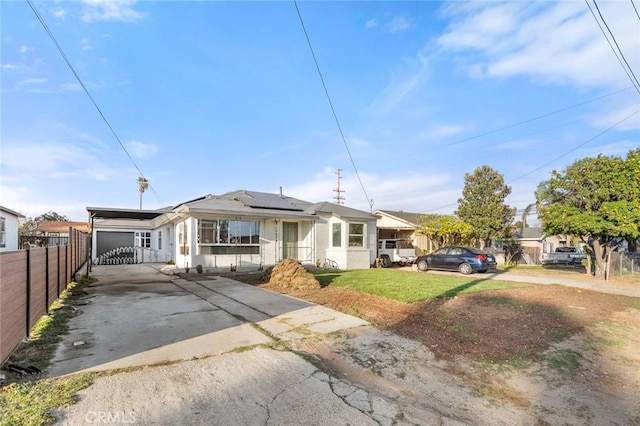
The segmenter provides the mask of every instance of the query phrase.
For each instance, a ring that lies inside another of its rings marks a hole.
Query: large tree
[[[511,188],[505,184],[502,175],[488,166],[484,165],[475,169],[473,173],[465,173],[465,184],[463,189],[462,198],[458,199],[458,207],[456,214],[459,218],[470,224],[474,229],[475,235],[482,243],[493,238],[505,239],[511,237],[513,233],[512,223],[517,210],[505,204],[505,199],[511,192]]]
[[[422,216],[421,226],[418,230],[418,233],[428,236],[436,245],[439,248],[446,245],[465,244],[469,243],[474,234],[472,226],[466,222],[454,216],[448,215],[430,214]]]
[[[547,234],[568,234],[579,236],[583,242],[592,248],[595,258],[595,274],[597,278],[608,279],[608,269],[610,254],[623,240],[636,241],[640,236],[640,147],[628,153],[627,158],[600,155],[595,158],[586,158],[576,161],[561,172],[553,171],[550,180],[541,183],[536,193],[536,197],[540,206],[539,217]]]

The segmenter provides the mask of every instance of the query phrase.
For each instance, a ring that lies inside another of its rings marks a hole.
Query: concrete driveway
[[[222,354],[238,348],[270,343],[279,340],[297,339],[316,333],[322,334],[367,325],[366,321],[320,306],[221,277],[205,277],[197,282],[184,280],[162,273],[158,264],[93,266],[92,276],[99,280],[88,287],[77,317],[71,320],[69,333],[60,344],[49,371],[51,377],[74,373],[165,363]]]

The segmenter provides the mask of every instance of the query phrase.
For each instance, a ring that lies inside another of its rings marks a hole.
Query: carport
[[[93,207],[86,207],[89,214],[90,232],[92,241],[94,237],[94,228],[95,220],[105,219],[135,221],[145,221],[154,219],[165,213],[163,210],[148,210],[120,209]],[[125,231],[115,231],[99,231],[95,233],[95,253],[93,241],[90,242],[90,250],[89,257],[92,259],[110,251],[122,247],[133,247],[135,243],[135,233],[129,230]],[[90,261],[89,268],[90,273],[92,266]]]

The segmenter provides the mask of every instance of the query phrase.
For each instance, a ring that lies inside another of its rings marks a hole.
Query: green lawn
[[[454,276],[385,269],[370,269],[366,270],[334,271],[319,271],[314,274],[323,286],[340,287],[375,295],[404,302],[414,302],[441,297],[451,297],[461,294],[476,293],[491,290],[499,290],[520,287],[524,285],[489,280],[484,278],[482,274],[474,274],[467,276]]]

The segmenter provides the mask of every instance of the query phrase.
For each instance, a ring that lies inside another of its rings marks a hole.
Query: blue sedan
[[[452,246],[448,247],[444,247],[430,254],[418,257],[415,262],[419,271],[425,271],[432,269],[458,271],[463,274],[470,274],[474,272],[485,272],[490,269],[494,269],[497,264],[494,256],[479,249],[469,247]]]

